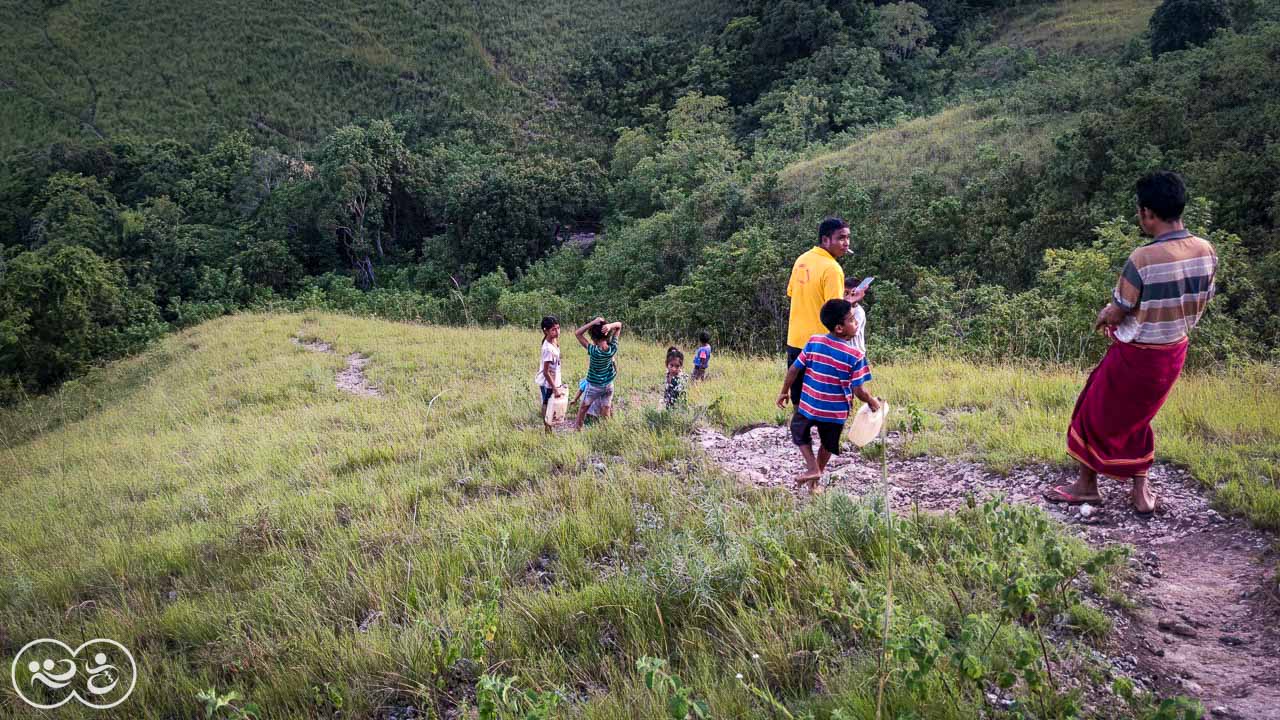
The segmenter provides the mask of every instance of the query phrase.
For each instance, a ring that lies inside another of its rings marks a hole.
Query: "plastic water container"
[[[566,416],[569,398],[566,389],[562,386],[559,398],[554,395],[548,400],[544,421],[549,425],[553,426],[564,422]]]
[[[863,404],[854,416],[848,427],[848,437],[857,447],[864,447],[878,436],[888,413],[888,404],[881,400],[879,411],[872,412],[869,405]]]

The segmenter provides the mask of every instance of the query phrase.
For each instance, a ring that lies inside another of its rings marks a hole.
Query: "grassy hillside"
[[[1017,157],[1035,164],[1053,148],[1054,138],[1075,125],[1076,114],[1061,107],[1039,107],[1043,99],[1034,99],[1038,90],[1033,83],[1026,87],[1010,86],[998,99],[960,102],[932,115],[912,119],[870,134],[841,149],[827,152],[788,166],[782,174],[783,183],[797,197],[811,192],[827,167],[844,168],[876,197],[888,201],[909,187],[913,173],[940,180],[953,193],[990,170]],[[1011,60],[1007,50],[1031,50],[1042,56],[1053,54],[1076,61],[1112,57],[1145,31],[1158,0],[1066,0],[1014,8],[994,20],[996,31],[977,56],[974,77],[992,79],[1006,73]]]
[[[366,3],[332,0],[261,3],[221,0],[194,4],[161,0],[133,3],[73,0],[32,5],[0,4],[0,56],[9,59],[0,66],[0,153],[53,140],[133,133],[150,138],[201,139],[211,128],[251,130],[265,141],[286,147],[313,142],[344,123],[405,113],[418,117],[428,126],[463,122],[467,112],[504,122],[542,106],[546,83],[554,81],[573,52],[581,43],[604,42],[625,32],[680,32],[716,22],[713,2],[688,2],[674,9],[650,0],[634,0],[622,4],[572,0],[543,3],[447,0]]]
[[[682,0],[673,4],[653,0],[625,0],[621,2],[603,2],[599,0],[555,0],[551,2],[525,3],[508,0],[480,0],[474,3],[478,21],[477,36],[500,65],[509,68],[518,82],[572,95],[573,88],[556,87],[568,63],[589,47],[604,47],[634,40],[643,35],[665,35],[679,39],[689,39],[717,31],[734,9],[733,4],[708,0]]]
[[[1154,9],[1160,4],[1159,0],[1063,0],[1058,2],[1034,6],[1031,10],[1018,8],[999,21],[997,35],[992,44],[1033,49],[1043,53],[1052,52],[1091,56],[1103,55],[1118,50],[1135,37],[1145,31]]]
[[[975,176],[1017,156],[1036,163],[1052,147],[1053,137],[1070,126],[1072,118],[1060,116],[1024,117],[1006,114],[998,110],[999,102],[989,102],[959,105],[933,115],[915,119],[875,132],[844,148],[789,165],[781,174],[783,184],[795,197],[812,193],[827,168],[842,168],[848,171],[848,177],[872,193],[873,198],[886,201],[899,195],[911,186],[913,174],[920,173],[932,180],[940,181],[951,191],[956,192]]]
[[[0,39],[0,55],[10,59],[0,67],[0,153],[57,140],[128,134],[198,140],[214,129],[249,129],[264,141],[289,147],[310,144],[344,123],[409,113],[433,128],[449,123],[473,127],[481,114],[510,125],[556,108],[573,99],[573,89],[558,83],[574,57],[585,49],[635,41],[637,33],[687,38],[717,31],[733,9],[711,0],[681,2],[569,0],[533,4],[500,0],[357,3],[349,0],[290,0],[266,5],[229,0],[193,4],[159,0],[124,4],[93,0],[59,0],[33,6],[11,3],[0,6],[0,20],[8,30]],[[1017,8],[998,20],[994,45],[1092,55],[1114,51],[1143,29],[1156,0],[1068,0],[1027,9]]]
[[[920,516],[885,525],[872,504],[833,494],[797,507],[790,495],[744,489],[707,464],[685,439],[690,419],[653,413],[662,348],[625,337],[620,358],[620,417],[580,435],[545,436],[535,416],[529,384],[538,338],[531,332],[437,328],[312,314],[229,317],[174,335],[153,350],[66,385],[56,394],[2,413],[0,535],[0,656],[37,637],[112,637],[132,648],[145,668],[128,706],[130,717],[190,717],[201,711],[198,692],[235,690],[273,717],[378,716],[376,708],[414,707],[448,717],[462,707],[500,701],[503,683],[536,693],[512,695],[501,717],[522,717],[527,705],[560,697],[575,718],[661,717],[673,689],[649,690],[636,663],[658,657],[716,717],[775,717],[778,708],[825,717],[875,715],[888,558],[896,564],[892,637],[903,644],[888,665],[885,710],[934,718],[976,717],[987,700],[952,659],[969,652],[989,673],[1037,671],[1041,649],[1033,627],[1000,618],[1025,618],[1005,588],[1023,573],[1034,584],[1074,571],[1092,556],[1031,510],[987,507],[949,517]],[[1048,453],[1080,375],[1007,368],[980,374],[960,364],[932,363],[879,368],[876,388],[900,407],[975,407],[972,421],[930,421],[914,447],[941,452],[974,450],[1011,463]],[[1217,452],[1274,460],[1277,407],[1274,376],[1190,378],[1166,411],[1161,447],[1208,447],[1210,427]],[[767,405],[779,377],[775,362],[723,356],[692,400],[727,426],[774,417]],[[1109,594],[1109,559],[1094,569],[1093,592],[1045,596],[1037,608],[1060,640],[1097,638],[1108,626],[1095,604]],[[352,350],[372,358],[366,371],[386,396],[366,399],[336,390],[332,378]],[[1053,651],[1073,684],[1098,671],[1087,653],[1068,640]],[[1191,401],[1205,391],[1236,398],[1247,381],[1260,402],[1227,410]],[[1066,703],[1071,693],[1034,693],[1020,684],[1007,692],[1017,702]],[[336,353],[314,354],[290,342],[294,335],[327,340]],[[581,376],[584,354],[565,346],[566,376]],[[0,701],[7,716],[37,717],[7,693]],[[1200,432],[1174,441],[1169,421],[1202,424]],[[995,555],[1007,565],[978,572]],[[67,717],[89,717],[89,711],[67,707]]]

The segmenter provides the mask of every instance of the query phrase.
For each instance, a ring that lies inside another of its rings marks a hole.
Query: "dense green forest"
[[[0,399],[42,391],[98,361],[134,351],[169,330],[244,309],[311,307],[441,323],[532,324],[542,315],[618,317],[651,334],[680,338],[710,329],[718,346],[771,353],[784,336],[786,275],[825,214],[841,214],[854,227],[847,274],[879,278],[867,302],[875,355],[943,351],[978,358],[1088,362],[1102,349],[1090,322],[1138,234],[1132,220],[1132,182],[1155,167],[1181,171],[1195,196],[1188,224],[1213,239],[1223,260],[1218,293],[1194,349],[1196,364],[1277,359],[1280,338],[1280,11],[1264,0],[1066,1],[970,0],[766,0],[605,3],[571,0],[544,3],[444,0],[420,3],[117,3],[51,0],[33,8],[5,5],[0,95]]]

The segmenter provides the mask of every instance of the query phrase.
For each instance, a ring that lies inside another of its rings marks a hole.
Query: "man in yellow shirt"
[[[821,307],[829,300],[844,298],[844,273],[838,261],[848,251],[850,235],[849,225],[839,217],[828,217],[818,227],[818,244],[795,260],[786,291],[791,300],[787,340],[787,367],[791,367],[811,336],[825,334],[827,331],[820,318]],[[803,377],[798,377],[791,387],[791,399],[794,406],[798,406]]]

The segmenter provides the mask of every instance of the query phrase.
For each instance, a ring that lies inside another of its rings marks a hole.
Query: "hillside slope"
[[[651,33],[679,33],[713,24],[719,16],[714,4],[700,0],[671,6],[646,0],[612,3],[572,0],[533,4],[503,0],[358,3],[345,0],[257,3],[233,0],[187,3],[160,0],[132,3],[73,0],[29,6],[18,3],[0,4],[0,57],[9,58],[0,68],[0,152],[56,140],[127,134],[198,141],[213,129],[249,129],[265,141],[284,147],[313,142],[344,123],[405,113],[436,129],[449,123],[475,125],[480,115],[508,123],[544,99],[536,90],[558,79],[566,61],[582,43],[603,42],[638,28]]]
[[[870,503],[835,492],[799,505],[786,492],[760,492],[737,485],[690,445],[691,417],[654,413],[663,348],[623,336],[617,418],[584,434],[546,435],[536,418],[530,382],[538,340],[534,332],[425,327],[322,314],[230,316],[172,336],[148,353],[118,363],[21,408],[2,411],[0,555],[0,655],[38,637],[111,637],[136,651],[146,670],[128,707],[132,718],[190,717],[200,712],[198,692],[235,690],[274,716],[406,717],[406,707],[445,716],[507,696],[512,718],[534,703],[569,703],[576,718],[659,717],[672,686],[649,690],[636,663],[657,657],[720,717],[772,717],[777,702],[796,714],[874,716],[888,548],[898,548],[892,637],[952,644],[996,674],[1025,648],[1026,671],[1043,678],[1034,629],[994,619],[1023,611],[1004,605],[1006,577],[976,572],[997,555],[1034,583],[1079,571],[1095,556],[1031,509],[993,505],[942,516],[904,516],[890,530]],[[876,389],[901,408],[894,426],[908,430],[914,412],[924,420],[907,451],[977,452],[1017,463],[1050,450],[1081,374],[1010,367],[979,373],[959,363],[937,362],[877,368]],[[1187,379],[1162,418],[1162,441],[1214,461],[1256,462],[1273,451],[1277,409],[1274,375]],[[779,373],[773,361],[718,355],[709,381],[693,390],[693,404],[729,427],[766,416]],[[889,683],[884,703],[925,717],[979,717],[987,696],[964,684],[948,650],[911,685]],[[1037,605],[1059,640],[1105,637],[1117,555],[1097,559],[1089,593],[1048,594]],[[1054,662],[1056,679],[1074,686],[1110,667],[1068,642]],[[1247,384],[1261,401],[1215,418],[1216,450],[1208,452],[1204,396],[1231,397]],[[383,396],[365,397],[340,391],[334,380],[352,351],[369,357],[365,372]],[[1148,701],[1142,693],[1131,709],[1112,696],[1093,699],[1103,717],[1136,717]],[[1019,685],[1000,702],[1068,702],[1046,684],[1035,699]],[[565,345],[566,378],[582,375],[584,353]],[[0,704],[13,717],[39,717],[6,690]],[[894,656],[892,676],[901,678],[918,660]],[[333,353],[311,352],[294,339],[327,341]],[[498,693],[507,684],[535,694]]]
[[[1041,53],[1056,52],[1090,56],[1104,55],[1118,50],[1147,29],[1150,17],[1161,0],[1061,0],[1028,8],[1016,8],[999,21],[997,35],[992,44],[1012,47],[1033,49]]]
[[[846,147],[789,165],[779,174],[783,185],[792,196],[802,197],[814,191],[824,173],[833,168],[845,169],[848,177],[870,192],[874,199],[889,202],[911,187],[913,175],[920,174],[955,193],[975,177],[1018,156],[1035,164],[1052,148],[1053,137],[1071,126],[1071,116],[1022,118],[1006,114],[998,109],[998,103],[960,104],[929,116],[907,120],[892,127],[874,132]]]
[[[1019,157],[1034,167],[1052,148],[1055,137],[1076,125],[1076,113],[1061,107],[1040,107],[1044,99],[1035,97],[1035,86],[1019,88],[1015,83],[994,99],[961,101],[937,113],[907,120],[870,134],[846,146],[791,164],[780,174],[784,185],[794,197],[811,193],[826,168],[842,168],[876,198],[889,203],[909,187],[914,173],[936,180],[954,194],[983,173]],[[994,34],[977,53],[971,83],[982,89],[983,81],[998,78],[1017,62],[1018,53],[1030,51],[1041,57],[1053,56],[1058,61],[1086,63],[1093,59],[1114,57],[1145,31],[1157,0],[1061,0],[1057,2],[1014,7],[994,19]]]

